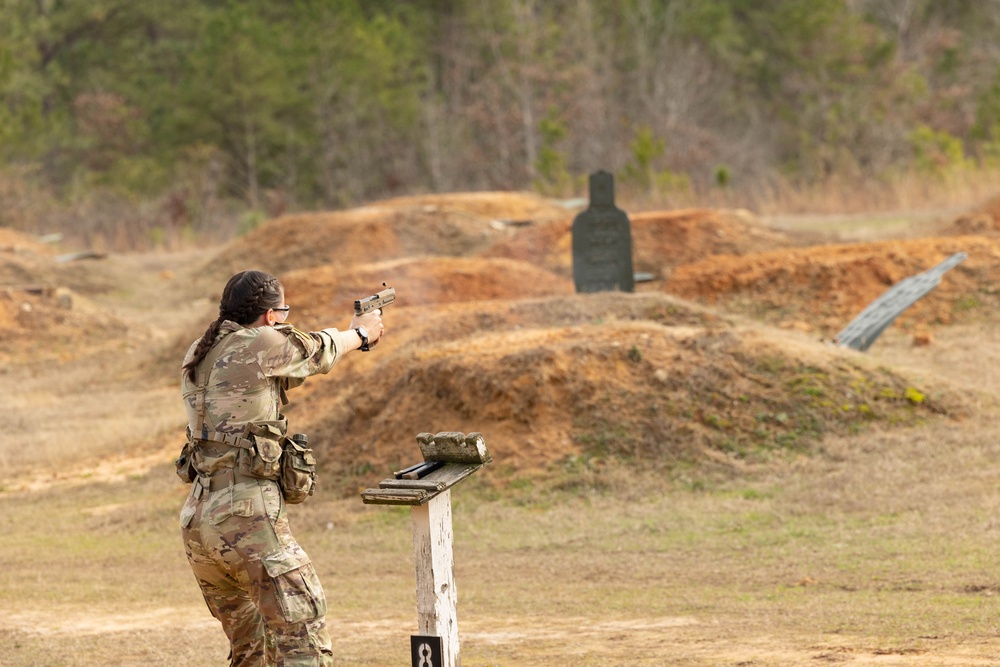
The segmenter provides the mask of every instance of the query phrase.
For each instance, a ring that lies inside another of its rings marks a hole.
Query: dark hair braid
[[[182,366],[191,382],[196,381],[196,368],[213,347],[223,322],[228,320],[244,326],[252,323],[271,308],[278,307],[282,299],[282,287],[277,278],[261,271],[249,270],[234,275],[224,288],[219,307],[219,317],[209,325],[196,347],[191,360]]]

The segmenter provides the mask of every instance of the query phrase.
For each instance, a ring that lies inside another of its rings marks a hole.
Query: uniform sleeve
[[[266,327],[257,328],[258,335],[251,344],[251,349],[265,377],[304,378],[314,375],[328,372],[337,362],[343,351],[340,347],[339,330],[332,328],[306,334],[290,326]]]

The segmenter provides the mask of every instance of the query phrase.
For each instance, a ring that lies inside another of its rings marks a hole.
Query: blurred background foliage
[[[586,175],[601,168],[617,174],[620,195],[668,205],[737,202],[748,209],[773,207],[781,194],[836,186],[847,193],[829,206],[885,207],[913,203],[913,194],[997,174],[1000,150],[1000,0],[465,0],[0,0],[0,224],[38,233],[59,231],[90,245],[137,248],[232,235],[289,210],[340,208],[395,195],[447,191],[529,189],[560,198],[586,195]],[[910,182],[909,198],[896,193]]]

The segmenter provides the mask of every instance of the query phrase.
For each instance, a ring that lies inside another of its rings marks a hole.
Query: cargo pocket
[[[256,515],[253,499],[249,498],[237,500],[232,503],[231,512],[232,516],[245,518],[252,517]]]
[[[310,559],[296,543],[284,547],[280,550],[263,556],[262,562],[268,575],[273,583],[275,596],[280,612],[286,623],[296,623],[308,621],[325,616],[327,608],[325,595]]]

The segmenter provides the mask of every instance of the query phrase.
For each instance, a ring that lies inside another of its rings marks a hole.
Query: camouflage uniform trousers
[[[332,665],[332,647],[325,620],[327,605],[324,592],[309,558],[291,535],[284,501],[277,483],[269,480],[243,481],[210,493],[197,478],[181,513],[182,536],[187,556],[211,613],[220,621],[231,645],[231,667],[307,667]]]

